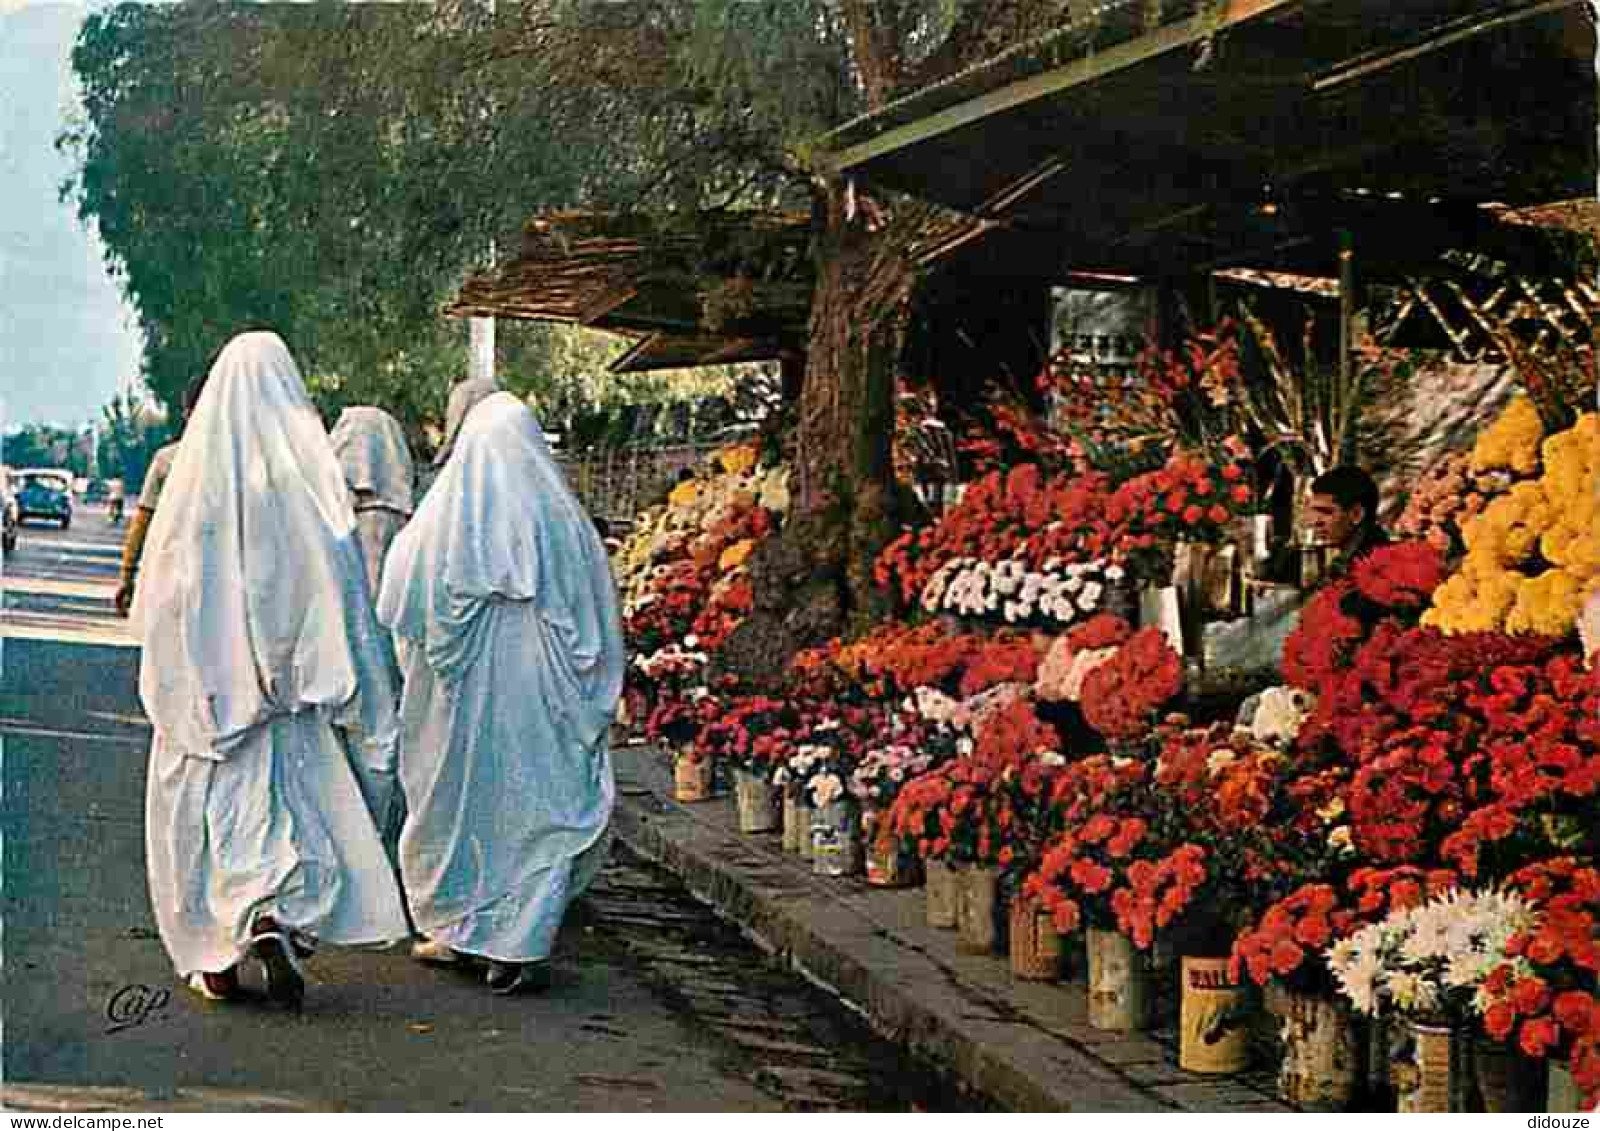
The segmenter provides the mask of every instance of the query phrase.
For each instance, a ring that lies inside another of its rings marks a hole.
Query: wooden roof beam
[[[945,134],[1003,112],[1096,80],[1175,50],[1198,43],[1230,27],[1301,2],[1297,0],[1226,0],[1226,8],[1218,18],[1200,14],[1120,43],[1056,69],[995,89],[919,120],[895,127],[873,138],[822,156],[834,171],[844,173],[881,155]]]

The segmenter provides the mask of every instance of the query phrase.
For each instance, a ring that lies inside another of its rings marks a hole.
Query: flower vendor
[[[1317,545],[1333,555],[1321,572],[1306,576],[1299,546],[1290,545],[1279,552],[1268,567],[1268,574],[1272,579],[1312,589],[1345,577],[1356,562],[1373,550],[1390,543],[1389,535],[1377,522],[1380,498],[1377,484],[1368,472],[1354,465],[1340,465],[1320,474],[1313,482],[1304,520]]]

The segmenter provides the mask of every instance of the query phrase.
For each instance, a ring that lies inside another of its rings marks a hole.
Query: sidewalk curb
[[[953,933],[925,927],[921,891],[868,888],[861,880],[814,877],[802,860],[782,852],[776,834],[740,835],[728,800],[690,805],[673,803],[666,761],[650,747],[636,746],[614,750],[618,787],[615,832],[631,849],[676,873],[690,889],[802,972],[858,1008],[881,1034],[903,1044],[974,1090],[1012,1111],[1292,1111],[1274,1099],[1235,1080],[1181,1073],[1165,1046],[1144,1035],[1100,1032],[1087,1026],[1082,991],[1074,987],[1013,981],[1003,959],[958,954]]]

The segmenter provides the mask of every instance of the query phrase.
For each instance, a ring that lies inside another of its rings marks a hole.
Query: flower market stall
[[[739,805],[741,828],[809,858],[816,873],[879,886],[925,885],[928,924],[956,930],[962,950],[1009,957],[1016,977],[1058,981],[1087,996],[1091,1022],[1111,1030],[1150,1028],[1168,1007],[1181,1014],[1179,1064],[1196,1073],[1232,1072],[1276,1056],[1282,1096],[1309,1109],[1502,1110],[1591,1103],[1600,1092],[1600,958],[1594,917],[1600,912],[1600,678],[1586,665],[1576,626],[1600,574],[1600,417],[1564,387],[1534,381],[1462,450],[1446,453],[1417,484],[1394,528],[1400,539],[1303,592],[1254,579],[1268,478],[1232,327],[1180,351],[1141,356],[1143,399],[1109,410],[1091,379],[1058,359],[1039,376],[1058,396],[1052,418],[999,410],[992,433],[965,438],[974,477],[950,507],[885,550],[874,571],[897,611],[861,636],[801,652],[787,671],[753,683],[719,663],[719,647],[748,610],[762,545],[787,511],[786,470],[751,446],[724,451],[640,525],[618,559],[635,653],[627,695],[633,722],[676,763],[680,799]],[[1294,609],[1272,666],[1220,690],[1208,679],[1207,620],[1249,627],[1257,592],[1286,592]]]

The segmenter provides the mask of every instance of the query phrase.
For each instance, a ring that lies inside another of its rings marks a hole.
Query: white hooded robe
[[[397,737],[394,690],[366,588],[349,497],[337,462],[289,352],[275,333],[253,332],[236,337],[219,356],[175,458],[163,501],[150,526],[132,620],[143,644],[139,693],[154,728],[147,787],[146,839],[149,882],[159,931],[178,973],[225,970],[245,954],[254,917],[269,913],[283,925],[344,945],[388,941],[407,935],[402,903],[357,779],[392,772]],[[335,726],[357,726],[370,739],[351,756]]]
[[[607,737],[622,686],[624,657],[618,601],[607,556],[593,525],[564,480],[529,409],[510,394],[495,393],[473,408],[438,479],[389,551],[378,615],[395,636],[404,673],[400,775],[408,814],[400,845],[402,871],[414,921],[425,935],[461,951],[509,963],[547,959],[566,907],[601,865],[615,791]]]

